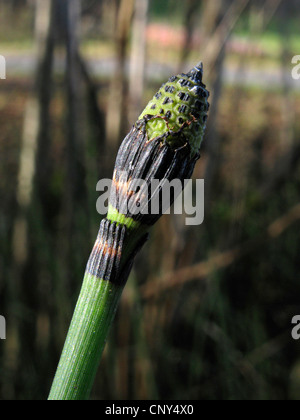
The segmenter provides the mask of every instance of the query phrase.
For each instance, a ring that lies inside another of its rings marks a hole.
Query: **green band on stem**
[[[113,222],[119,223],[126,226],[128,230],[137,230],[141,227],[141,223],[137,221],[134,221],[132,217],[127,217],[123,214],[119,213],[119,211],[110,204],[109,203],[107,218]]]

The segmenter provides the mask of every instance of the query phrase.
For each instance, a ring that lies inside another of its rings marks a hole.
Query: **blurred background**
[[[97,234],[100,218],[96,211],[96,184],[103,177],[111,178],[116,151],[126,133],[154,93],[171,75],[188,70],[202,59],[211,106],[202,154],[194,173],[194,178],[205,179],[205,222],[200,226],[185,226],[184,217],[167,215],[157,223],[148,242],[138,257],[122,298],[101,363],[92,395],[94,399],[300,400],[300,344],[291,337],[292,317],[300,314],[299,254],[300,203],[299,198],[300,174],[300,81],[292,78],[292,57],[300,54],[299,0],[0,0],[0,54],[6,58],[7,78],[0,81],[0,312],[7,320],[7,339],[0,341],[0,399],[46,399],[49,391],[82,282],[85,266]]]

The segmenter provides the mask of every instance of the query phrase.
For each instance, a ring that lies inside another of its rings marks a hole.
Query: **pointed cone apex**
[[[197,70],[202,72],[203,74],[203,63],[201,60],[195,67]]]
[[[201,62],[197,64],[187,75],[189,77],[194,81],[200,83],[202,82],[203,72],[203,63]]]

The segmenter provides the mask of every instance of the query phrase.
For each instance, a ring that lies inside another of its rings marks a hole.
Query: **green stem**
[[[82,400],[88,398],[91,390],[109,330],[115,314],[123,288],[108,281],[104,280],[100,280],[96,277],[88,274],[85,275],[82,287],[62,354],[49,396],[49,400]]]
[[[49,396],[49,400],[81,400],[89,397],[100,360],[107,338],[111,324],[114,318],[122,292],[128,277],[134,257],[145,237],[145,230],[141,228],[137,230],[128,230],[128,226],[115,220],[104,219],[101,223],[99,233],[87,265],[83,283],[61,357]]]

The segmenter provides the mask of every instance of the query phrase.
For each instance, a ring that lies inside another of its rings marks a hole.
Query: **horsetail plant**
[[[82,287],[49,396],[49,400],[73,400],[88,399],[110,327],[117,309],[118,303],[132,267],[135,256],[147,239],[150,228],[164,212],[160,206],[158,213],[152,214],[144,210],[149,204],[154,193],[134,185],[133,179],[143,179],[148,187],[153,179],[159,180],[156,193],[160,192],[164,181],[178,179],[182,181],[191,177],[195,164],[199,157],[199,151],[206,125],[209,93],[202,81],[203,67],[201,62],[186,74],[171,77],[159,90],[148,104],[120,146],[116,160],[107,216],[102,220],[96,241],[87,264]],[[134,206],[127,205],[130,200],[140,211],[133,211]],[[172,203],[176,197],[171,198]]]

